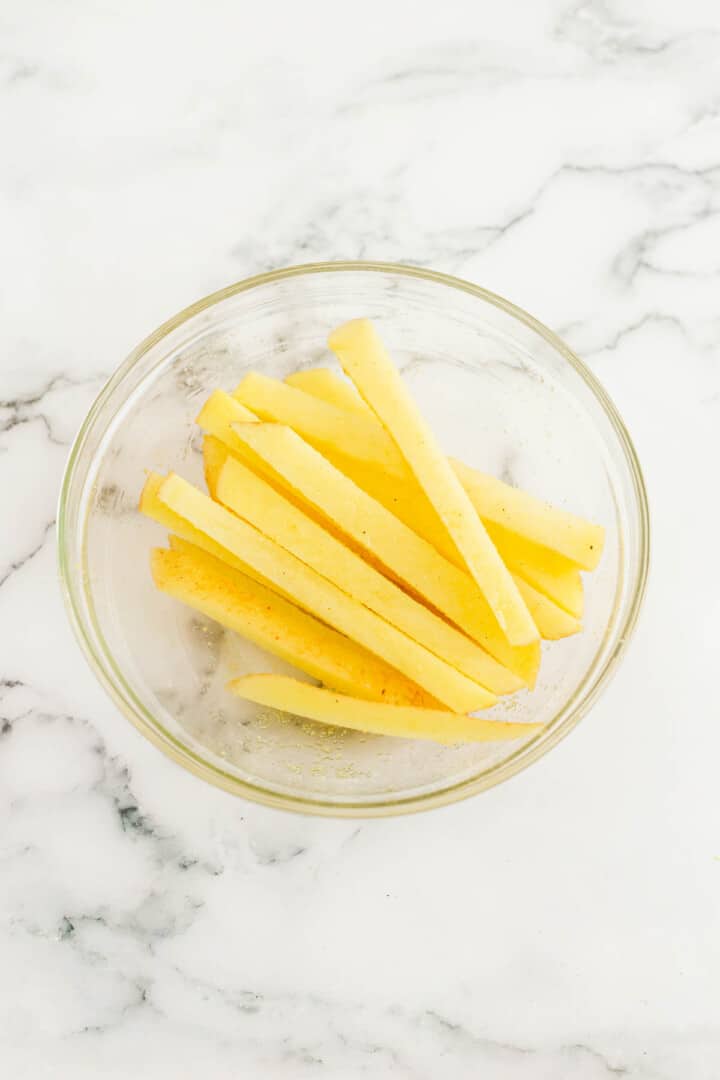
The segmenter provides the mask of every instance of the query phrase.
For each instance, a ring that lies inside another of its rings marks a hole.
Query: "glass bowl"
[[[82,426],[69,459],[59,507],[59,549],[62,584],[70,619],[90,665],[126,717],[167,755],[198,776],[236,794],[274,806],[311,813],[351,816],[388,815],[446,804],[505,780],[545,753],[570,731],[606,684],[624,650],[641,606],[648,566],[648,510],[641,471],[630,438],[605,391],[562,341],[528,314],[486,290],[440,273],[399,265],[351,262],[300,266],[251,278],[201,300],[164,324],[136,348],[103,389]],[[245,671],[287,671],[287,666],[153,588],[149,571],[149,549],[166,541],[162,528],[138,514],[137,501],[147,470],[175,470],[192,481],[201,482],[200,437],[193,421],[205,397],[217,386],[230,390],[250,368],[278,377],[305,366],[333,363],[324,345],[330,328],[354,316],[371,316],[447,452],[605,526],[608,541],[599,569],[587,576],[583,634],[545,646],[538,684],[484,714],[547,725],[540,734],[516,742],[445,747],[428,742],[381,738],[317,725],[240,701],[225,689],[226,680]]]

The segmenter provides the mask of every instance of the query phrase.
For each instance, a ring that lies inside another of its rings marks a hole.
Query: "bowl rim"
[[[59,496],[57,542],[60,585],[69,622],[89,666],[116,706],[141,734],[178,765],[220,789],[270,807],[324,817],[369,818],[413,813],[451,804],[507,781],[542,757],[567,736],[591,708],[616,671],[635,628],[645,596],[650,562],[650,520],[647,491],[637,453],[621,416],[602,384],[561,338],[528,312],[496,293],[458,277],[430,269],[393,262],[346,260],[301,264],[253,275],[206,295],[168,319],[139,343],[108,379],[91,406],[75,438],[66,465]],[[591,671],[550,724],[550,731],[534,737],[503,761],[478,774],[425,795],[414,795],[369,804],[331,801],[270,791],[210,763],[159,725],[125,682],[112,657],[99,655],[85,628],[85,620],[69,564],[70,530],[68,504],[85,444],[109,397],[154,345],[199,313],[239,293],[295,277],[335,272],[386,273],[425,280],[470,294],[501,309],[543,337],[579,374],[600,404],[617,437],[630,477],[638,515],[638,560],[636,581],[623,622],[618,628],[616,644],[599,671]],[[586,689],[587,681],[594,675],[594,682]],[[579,692],[585,696],[576,703]],[[126,694],[120,693],[119,680]]]

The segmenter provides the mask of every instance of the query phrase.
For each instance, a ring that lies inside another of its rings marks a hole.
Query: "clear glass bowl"
[[[549,750],[575,725],[607,682],[624,650],[641,604],[648,567],[648,509],[641,471],[629,435],[602,387],[564,344],[536,320],[503,299],[469,283],[427,270],[388,264],[338,263],[295,267],[249,279],[203,299],[163,325],[134,351],[103,389],[84,423],[69,458],[59,509],[59,548],[62,583],[71,621],[92,668],[127,718],[166,754],[198,776],[239,795],[296,811],[351,816],[396,814],[451,802],[505,780]],[[427,742],[377,738],[321,726],[241,702],[224,689],[228,678],[245,671],[286,670],[286,666],[154,589],[149,575],[149,550],[166,541],[162,529],[137,513],[137,502],[146,469],[175,470],[194,482],[201,479],[200,441],[193,421],[205,396],[216,386],[231,389],[250,368],[280,377],[299,367],[330,363],[324,342],[331,327],[355,316],[371,316],[447,452],[606,526],[607,544],[599,570],[587,576],[584,633],[547,646],[538,685],[485,714],[547,724],[538,736],[517,742],[443,747]]]

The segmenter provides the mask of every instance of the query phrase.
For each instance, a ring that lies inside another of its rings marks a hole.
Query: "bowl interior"
[[[222,293],[154,334],[119,372],[96,404],[75,448],[66,485],[61,543],[66,586],[82,640],[99,673],[131,719],[188,766],[231,788],[277,804],[338,812],[379,812],[449,797],[448,793],[495,782],[549,745],[580,715],[623,640],[637,600],[645,559],[640,480],[629,445],[609,403],[553,337],[489,295],[446,279],[395,269],[348,267],[279,274]],[[546,646],[537,687],[495,707],[488,715],[549,725],[534,741],[442,747],[430,743],[378,738],[320,726],[239,701],[224,689],[228,678],[249,671],[290,671],[288,666],[153,589],[148,564],[150,548],[165,542],[163,530],[137,513],[137,501],[146,470],[173,471],[202,484],[201,441],[193,421],[205,397],[217,386],[229,390],[252,368],[280,378],[301,367],[335,364],[324,343],[331,327],[360,314],[374,319],[416,398],[449,453],[606,526],[607,545],[599,570],[587,576],[584,633]]]

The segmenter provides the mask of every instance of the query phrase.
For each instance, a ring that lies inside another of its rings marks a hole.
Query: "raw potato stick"
[[[166,478],[156,473],[149,473],[140,498],[139,509],[144,515],[162,525],[173,534],[170,538],[171,546],[186,550],[182,545],[186,544],[195,549],[201,549],[230,567],[239,571],[270,588],[291,602],[295,602],[295,598],[287,594],[277,582],[271,583],[256,570],[219,543],[210,538],[206,533],[196,528],[182,516],[169,509],[159,498],[159,491]]]
[[[539,641],[524,647],[510,647],[484,598],[471,577],[441,555],[436,549],[363,491],[290,428],[277,424],[239,424],[234,427],[237,436],[263,460],[271,471],[282,476],[291,489],[318,510],[333,527],[342,532],[442,614],[480,644],[503,665],[513,671],[527,684],[533,684],[540,661]]]
[[[216,498],[217,481],[220,471],[230,452],[226,444],[218,438],[212,435],[206,434],[203,439],[203,464],[205,481],[208,491],[212,498]]]
[[[550,548],[544,547],[487,519],[483,519],[486,528],[501,557],[515,578],[519,576],[576,618],[582,617],[584,603],[583,586],[577,564]],[[404,482],[380,470],[329,452],[325,455],[358,485],[380,502],[412,529],[431,543],[449,560],[461,565],[462,561],[436,513],[422,490],[410,477]],[[311,369],[299,373],[294,385],[341,407],[359,409],[368,412],[368,408],[349,383],[327,369]]]
[[[514,577],[521,577],[574,616],[581,617],[584,605],[583,584],[577,565],[555,551],[541,547],[533,542],[489,521],[484,521],[486,528],[501,557]],[[410,528],[428,541],[450,561],[462,567],[462,561],[424,493],[414,482],[404,483],[376,469],[329,454],[328,459],[360,487],[383,505]]]
[[[594,569],[601,557],[604,541],[604,529],[576,515],[570,514],[495,478],[482,473],[452,458],[450,463],[486,526],[491,522],[544,550],[548,549],[564,557],[577,568]],[[359,398],[347,394],[347,383],[329,369],[314,369],[299,373],[304,377],[296,386],[329,403],[371,415],[367,405]],[[321,379],[312,378],[316,370],[324,372]],[[354,474],[349,475],[363,486]],[[377,498],[375,490],[367,489]]]
[[[364,412],[366,416],[372,416],[352,384],[325,367],[298,371],[285,377],[285,383],[340,408],[353,409]]]
[[[190,548],[202,550],[228,566],[245,574],[267,587],[271,587],[286,599],[291,600],[278,585],[273,585],[240,558],[212,539],[203,531],[196,528],[181,515],[170,510],[159,498],[159,492],[166,478],[156,473],[150,473],[141,495],[139,509],[146,516],[162,525],[174,535],[170,537],[171,546],[186,550],[182,545],[187,544]]]
[[[229,456],[218,475],[217,500],[358,601],[474,681],[496,694],[507,694],[522,688],[522,681],[462,633],[409,595],[273,488],[263,479],[236,459]]]
[[[549,598],[522,579],[518,577],[516,582],[544,640],[556,640],[567,637],[579,632],[582,628],[580,621],[557,605]]]
[[[538,625],[541,638],[548,638],[542,627],[549,628],[555,637],[559,623],[553,611],[556,603],[572,616],[579,617],[582,613],[583,591],[579,573],[575,567],[561,556],[546,549],[547,568],[535,560],[536,547],[529,541],[507,534],[503,537],[504,547],[498,544],[498,549],[513,572],[516,563],[507,557],[507,550],[512,550],[517,556],[517,565],[522,567],[523,574],[512,572],[519,588],[519,578],[523,577],[533,590],[521,590],[535,621],[535,612],[544,613],[543,625]],[[213,436],[205,435],[203,443],[204,473],[209,493],[217,500],[217,479],[221,469],[231,452],[227,444]],[[408,505],[401,512],[395,507],[397,516],[422,536],[433,542],[432,528],[428,529],[429,536],[418,523],[416,512],[425,496],[418,491],[419,499],[407,500]],[[393,509],[399,485],[393,485],[387,474],[377,473],[380,501]],[[479,682],[498,694],[510,693],[519,688],[508,681],[509,669],[502,667],[502,677],[489,681],[479,678]],[[536,588],[554,603],[549,609],[540,604],[535,594]],[[290,489],[282,490],[281,478],[272,472],[273,481],[281,486],[281,493],[292,496]],[[576,632],[568,627],[580,625],[568,622],[559,637]],[[471,677],[476,677],[460,663],[459,668]],[[533,606],[528,602],[528,595],[533,599]],[[230,428],[232,439],[237,438]],[[428,511],[433,511],[425,501]],[[357,471],[362,472],[361,465]]]
[[[334,447],[351,458],[359,457],[400,476],[406,475],[406,466],[397,448],[387,434],[370,415],[365,416],[335,407],[292,386],[269,377],[253,372],[246,376],[233,393],[233,397],[263,420],[284,423],[294,428],[316,445]]]
[[[521,578],[576,618],[582,617],[584,605],[584,592],[582,578],[576,564],[551,549],[543,548],[531,541],[491,522],[486,522],[486,528],[498,551],[516,580]]]
[[[575,617],[582,616],[584,600],[582,580],[577,565],[555,551],[540,546],[531,541],[489,521],[484,521],[486,528],[502,559],[515,578],[521,577]],[[404,482],[380,470],[326,451],[327,458],[360,487],[378,501],[410,528],[428,541],[450,561],[462,567],[462,560],[438,517],[421,488],[409,477]]]
[[[259,583],[185,541],[172,543],[172,549],[154,549],[151,558],[152,575],[157,588],[174,597],[338,691],[374,701],[429,707],[434,700],[418,687],[370,653]]]
[[[345,372],[396,443],[404,458],[444,525],[450,537],[487,601],[511,645],[527,645],[538,639],[538,630],[514,581],[433,434],[408,392],[399,373],[391,361],[371,322],[365,318],[346,323],[331,333],[328,344],[337,356]]]
[[[579,618],[583,613],[584,595],[582,580],[577,565],[555,551],[540,546],[531,541],[489,521],[484,521],[485,527],[497,550],[515,580],[522,578],[572,615]],[[356,463],[337,461],[338,467],[412,529],[427,540],[448,559],[457,565],[462,565],[462,561],[422,490],[416,486],[395,481],[387,474]]]
[[[197,416],[196,422],[205,433],[203,447],[204,475],[209,493],[214,498],[214,484],[222,463],[229,452],[261,475],[273,486],[282,490],[286,497],[292,499],[292,493],[281,477],[276,473],[249,447],[239,439],[233,428],[235,422],[261,424],[260,420],[230,395],[221,390],[214,390]]]
[[[201,428],[215,435],[219,435],[219,428],[228,428],[232,422],[256,422],[258,419],[256,415],[246,408],[236,399],[222,390],[217,389],[213,391],[204,404],[195,421]]]
[[[214,437],[227,445],[229,449],[238,455],[247,458],[249,451],[235,439],[232,430],[232,424],[236,422],[250,423],[259,422],[258,418],[230,395],[220,390],[215,390],[206,401],[197,417],[195,422],[205,433]]]
[[[159,492],[166,478],[152,471],[148,475],[139,500],[139,509],[141,513],[165,527],[169,531],[176,534],[193,545],[226,562],[234,568],[247,573],[248,569],[244,563],[233,556],[199,529],[194,528],[185,518],[169,509],[159,498]]]
[[[592,570],[599,564],[604,544],[604,528],[552,506],[491,476],[479,472],[452,458],[451,465],[476,509],[480,515],[542,546],[551,548],[585,570]]]
[[[292,596],[296,603],[385,660],[455,712],[470,712],[496,704],[496,697],[469,679],[357,602],[267,537],[176,475],[172,473],[159,488],[158,497],[167,507],[251,567],[253,572],[288,596]]]
[[[485,742],[527,738],[542,729],[543,725],[511,723],[454,715],[434,710],[373,703],[352,698],[306,684],[285,676],[264,674],[245,676],[231,681],[228,688],[240,697],[258,704],[296,714],[320,723],[378,735],[388,735],[411,739],[426,739],[449,745],[468,741]]]

